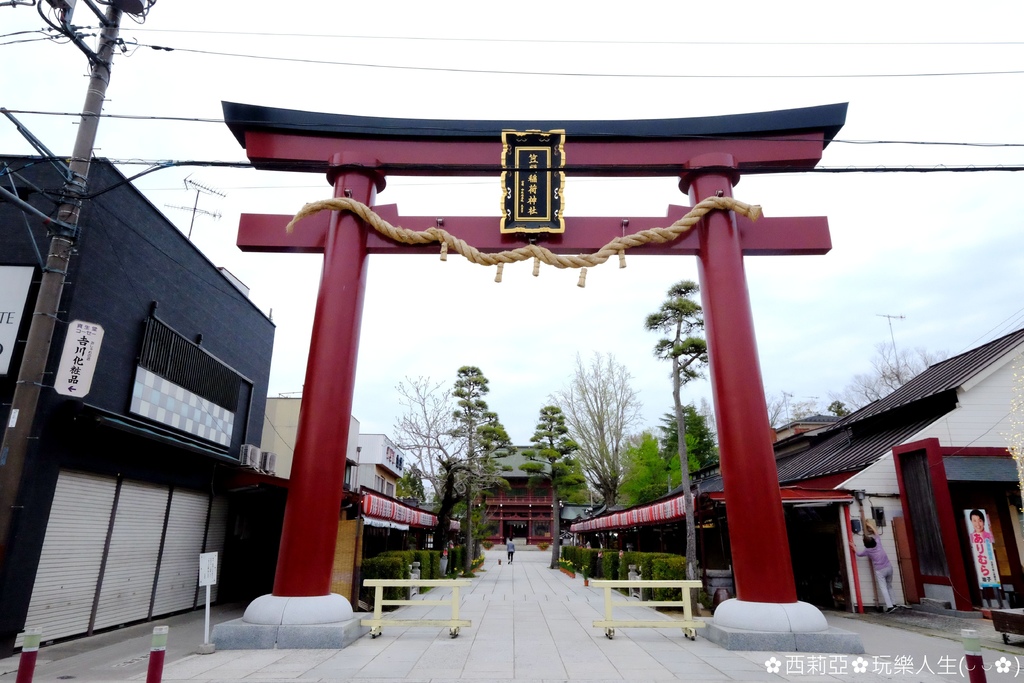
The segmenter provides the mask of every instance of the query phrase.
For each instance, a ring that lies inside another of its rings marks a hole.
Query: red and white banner
[[[371,494],[363,494],[362,505],[362,512],[367,517],[427,528],[437,525],[437,516],[407,506],[392,500]]]
[[[579,533],[604,529],[614,529],[656,523],[669,522],[685,518],[685,507],[682,496],[667,501],[663,501],[579,522],[570,526],[570,532]]]

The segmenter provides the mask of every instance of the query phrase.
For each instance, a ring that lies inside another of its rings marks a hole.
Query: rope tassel
[[[626,264],[625,251],[621,249],[618,253],[619,259],[619,268],[621,269],[626,268]]]
[[[504,264],[502,263],[497,263],[497,270],[494,282],[501,283],[502,281],[503,268]]]
[[[441,243],[440,255],[440,259],[443,263],[447,261],[448,250],[448,246],[447,242],[443,241]]]
[[[580,288],[585,288],[586,282],[587,269],[588,268],[584,267],[580,269],[580,274],[579,279],[577,285]]]
[[[533,271],[532,273],[534,277],[539,276],[540,268],[540,264],[541,262],[539,257],[534,257]]]

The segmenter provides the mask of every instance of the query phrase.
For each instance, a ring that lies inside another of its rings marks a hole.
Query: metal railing
[[[363,581],[363,586],[375,588],[373,617],[359,621],[362,626],[371,626],[370,637],[375,638],[381,635],[383,626],[419,626],[448,627],[450,636],[454,638],[458,636],[461,626],[470,627],[472,621],[459,619],[459,588],[471,586],[470,579],[368,579]],[[383,618],[382,611],[383,606],[451,606],[451,619],[418,619]],[[453,590],[449,599],[428,600],[420,599],[405,599],[397,600],[383,598],[384,588],[410,588],[412,587],[449,587]]]
[[[610,639],[614,638],[615,628],[681,628],[688,639],[695,640],[697,628],[703,628],[707,624],[694,618],[690,597],[690,589],[703,587],[700,580],[636,580],[590,580],[590,585],[604,590],[604,619],[594,621],[592,626],[605,629],[605,635]],[[616,619],[612,616],[614,606],[647,607],[683,607],[684,615],[683,620],[669,619],[646,619],[636,620]],[[680,589],[681,600],[653,600],[643,601],[641,605],[634,601],[612,601],[612,589],[624,588],[628,590],[663,588]]]

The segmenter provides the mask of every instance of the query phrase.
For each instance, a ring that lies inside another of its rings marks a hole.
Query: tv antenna
[[[789,404],[789,399],[793,397],[792,393],[784,391],[781,392],[783,398],[786,415],[787,424],[791,423]]]
[[[894,354],[896,354],[896,348],[892,324],[892,320],[896,319],[901,320],[905,319],[906,315],[904,315],[875,314],[879,317],[884,317],[888,319],[888,321]]]
[[[193,212],[193,224],[194,222],[194,218],[196,214],[207,216],[212,218],[215,220],[219,220],[223,215],[219,212],[196,208],[195,206],[191,207],[183,205],[177,205],[165,204],[165,208],[170,208]],[[191,228],[190,226],[189,239],[191,235]]]
[[[214,212],[198,209],[198,204],[200,195],[205,194],[226,197],[226,194],[209,186],[192,179],[190,175],[184,179],[184,184],[186,189],[195,191],[196,195],[193,207],[165,205],[169,208],[174,208],[192,211],[192,217],[188,233],[188,239],[191,240],[191,236],[194,225],[196,213],[212,217],[216,220],[222,216],[219,212]]]

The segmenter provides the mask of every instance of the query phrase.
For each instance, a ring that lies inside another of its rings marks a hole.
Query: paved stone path
[[[470,589],[463,589],[459,616],[473,621],[453,640],[445,627],[385,627],[380,638],[364,637],[344,650],[289,650],[221,651],[208,655],[191,654],[188,648],[169,650],[163,682],[305,681],[442,682],[467,681],[542,683],[558,681],[624,681],[649,683],[664,680],[711,681],[757,680],[822,681],[935,681],[968,680],[960,668],[963,652],[956,633],[916,632],[890,627],[882,614],[874,617],[827,613],[830,624],[859,633],[868,653],[862,656],[804,653],[728,652],[698,635],[696,642],[685,639],[680,628],[671,628],[672,618],[640,604],[615,611],[626,618],[664,618],[668,629],[619,629],[611,641],[591,622],[603,616],[603,591],[548,568],[550,553],[521,549],[510,566],[497,549],[487,553],[486,563]],[[126,656],[124,648],[133,645],[144,656],[149,638],[141,636],[84,653],[86,639],[75,641],[80,652],[62,659],[41,650],[35,683],[72,680],[98,682],[146,679],[146,661]],[[985,651],[985,663],[991,667],[1002,657],[1011,670],[1004,675],[993,669],[987,673],[991,682],[1024,675],[1024,649],[1011,647]],[[171,627],[171,644],[195,637],[196,614],[200,626],[193,650],[201,641],[202,612],[189,614],[190,626]],[[414,606],[400,609],[401,618],[448,618],[448,607]],[[0,681],[14,680],[15,660],[1,660]],[[433,599],[447,595],[447,589],[434,589],[421,597]],[[152,623],[135,628],[151,633]],[[53,647],[56,655],[72,643]],[[990,621],[977,624],[991,632]]]

